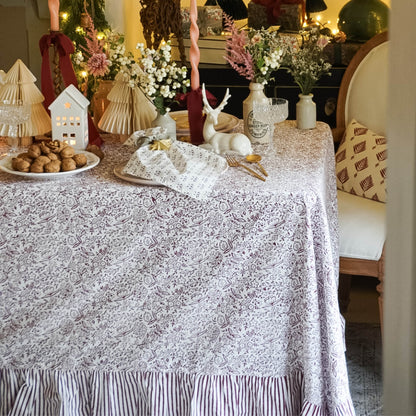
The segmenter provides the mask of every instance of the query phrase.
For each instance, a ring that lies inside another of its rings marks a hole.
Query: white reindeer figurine
[[[203,128],[203,137],[208,146],[202,145],[203,147],[212,149],[216,154],[221,154],[229,150],[235,151],[244,156],[252,153],[251,143],[248,137],[241,133],[227,133],[217,132],[214,127],[218,122],[218,117],[221,111],[226,105],[228,100],[231,96],[229,93],[229,89],[227,88],[224,98],[220,105],[214,109],[209,105],[206,95],[205,84],[202,84],[202,95],[204,106],[203,111],[206,115],[206,119]]]

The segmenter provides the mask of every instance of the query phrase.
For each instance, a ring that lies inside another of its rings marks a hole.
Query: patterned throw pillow
[[[386,138],[375,133],[353,119],[346,129],[344,137],[341,142],[336,155],[336,165],[337,187],[341,190],[370,199],[382,202],[386,202],[386,176],[387,154]]]

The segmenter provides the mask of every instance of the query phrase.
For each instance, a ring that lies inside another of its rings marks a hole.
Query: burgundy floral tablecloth
[[[269,176],[264,184],[243,170],[230,168],[219,178],[209,199],[201,202],[164,187],[141,186],[116,178],[112,168],[130,157],[130,149],[107,137],[103,149],[106,158],[94,169],[61,180],[35,181],[1,172],[0,228],[0,414],[63,415],[249,415],[355,415],[349,392],[344,350],[343,325],[337,302],[338,270],[336,196],[332,139],[329,127],[321,122],[314,131],[298,131],[290,120],[276,127],[274,152],[258,148]]]

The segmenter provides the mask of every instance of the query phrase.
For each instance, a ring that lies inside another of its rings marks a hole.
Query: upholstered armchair
[[[386,235],[386,206],[386,161],[387,155],[385,133],[387,109],[387,92],[388,40],[387,31],[377,35],[364,44],[353,58],[345,72],[340,88],[337,106],[337,126],[333,131],[334,138],[338,145],[336,156],[336,165],[340,235],[340,285],[344,275],[371,276],[378,279],[379,304],[380,322],[383,322],[384,251]]]

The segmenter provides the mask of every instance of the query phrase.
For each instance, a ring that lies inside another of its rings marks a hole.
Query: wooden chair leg
[[[379,311],[380,325],[382,335],[383,333],[383,308],[384,288],[384,282],[382,277],[380,277],[380,282],[377,286],[376,288],[379,295],[378,299]]]
[[[378,265],[379,269],[378,270],[378,278],[380,283],[378,284],[376,288],[379,295],[378,301],[379,307],[380,326],[381,330],[381,334],[383,337],[383,309],[384,287],[384,272],[385,268],[384,261],[385,256],[384,252],[384,248],[383,247],[383,252]]]
[[[351,275],[341,274],[340,273],[339,280],[338,294],[339,304],[340,310],[343,315],[347,312],[349,303],[350,302],[350,298],[351,280],[352,280]]]

